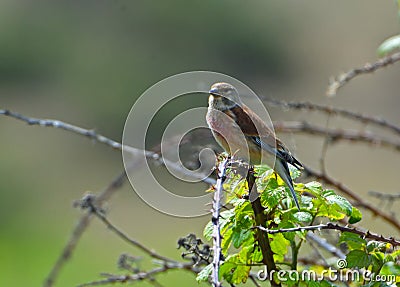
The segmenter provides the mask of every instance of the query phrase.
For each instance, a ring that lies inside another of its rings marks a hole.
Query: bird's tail
[[[289,168],[287,163],[277,158],[275,164],[275,168],[274,168],[277,173],[282,179],[289,188],[292,196],[299,211],[300,211],[300,207],[298,201],[294,188],[292,179],[290,175]]]

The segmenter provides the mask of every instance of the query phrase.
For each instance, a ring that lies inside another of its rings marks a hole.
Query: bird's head
[[[210,94],[209,99],[209,106],[216,109],[224,111],[232,108],[236,106],[241,104],[238,92],[235,87],[230,84],[222,82],[212,84],[209,94]]]

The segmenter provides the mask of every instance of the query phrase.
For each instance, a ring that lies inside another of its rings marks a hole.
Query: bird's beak
[[[210,88],[209,94],[213,95],[214,96],[222,96],[218,93],[218,89],[216,88],[212,88],[211,90]]]

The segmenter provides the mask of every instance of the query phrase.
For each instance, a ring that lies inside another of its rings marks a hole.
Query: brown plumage
[[[259,116],[241,102],[237,90],[231,85],[227,83],[216,83],[210,88],[209,106],[206,118],[208,124],[216,140],[227,152],[252,164],[266,164],[274,169],[283,180],[289,188],[294,199],[298,209],[300,209],[294,189],[288,166],[289,163],[299,169],[302,168],[302,164],[296,159]]]

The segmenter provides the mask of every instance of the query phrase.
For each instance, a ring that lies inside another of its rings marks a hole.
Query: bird
[[[241,101],[239,94],[236,88],[229,83],[219,82],[212,85],[209,91],[208,108],[206,116],[207,123],[215,139],[222,148],[228,153],[233,156],[243,160],[251,165],[266,164],[273,169],[280,177],[288,187],[298,210],[300,211],[300,206],[294,188],[292,179],[289,170],[288,163],[298,169],[303,169],[303,165],[295,158],[281,141],[276,137],[274,133],[258,115]]]

